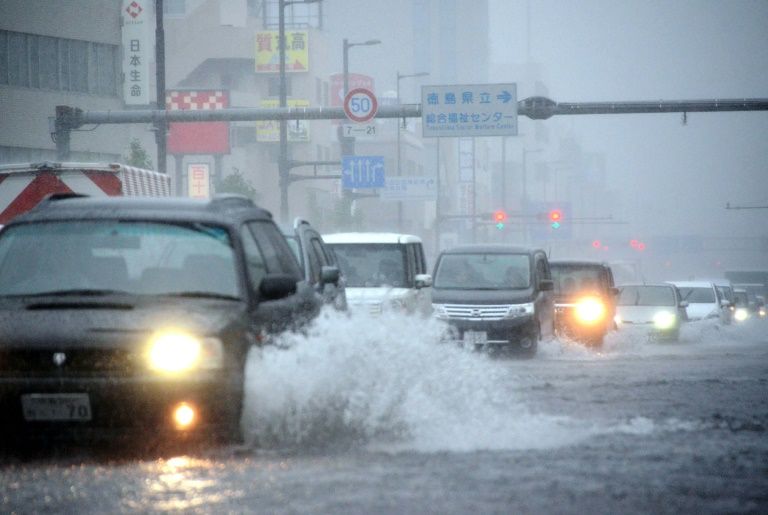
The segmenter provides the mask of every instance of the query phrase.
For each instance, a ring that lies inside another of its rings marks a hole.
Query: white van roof
[[[390,244],[421,243],[421,239],[417,236],[408,234],[388,233],[364,232],[350,232],[346,233],[324,234],[321,236],[326,244],[363,244],[367,243]]]
[[[667,281],[672,284],[678,287],[697,287],[710,288],[714,288],[714,283],[711,281]]]

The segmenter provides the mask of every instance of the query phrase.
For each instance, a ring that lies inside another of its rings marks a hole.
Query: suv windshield
[[[590,265],[568,265],[552,263],[550,265],[552,278],[554,283],[554,294],[560,296],[566,296],[579,293],[600,292],[605,290],[602,279],[601,268]]]
[[[26,224],[8,228],[0,239],[0,295],[36,295],[67,292],[92,293],[116,291],[142,295],[189,294],[234,297],[240,297],[234,253],[228,232],[224,227],[193,223],[185,224],[115,221],[58,221]]]
[[[709,287],[678,287],[682,300],[687,301],[690,303],[716,303],[715,296],[713,289]]]
[[[675,306],[675,296],[672,288],[663,286],[625,286],[620,289],[620,294],[618,302],[618,306]]]
[[[444,254],[440,260],[436,273],[434,284],[434,288],[467,289],[524,289],[530,287],[530,257],[526,254],[511,254],[491,253],[463,254]]]
[[[331,246],[337,258],[340,269],[346,278],[346,286],[351,287],[373,287],[386,286],[403,287],[407,286],[405,265],[406,261],[405,246],[398,244],[332,244]]]

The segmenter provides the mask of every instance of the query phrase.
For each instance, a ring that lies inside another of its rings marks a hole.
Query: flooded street
[[[563,341],[544,342],[534,360],[495,358],[439,344],[440,324],[412,318],[353,319],[331,316],[322,318],[309,334],[282,341],[284,348],[269,348],[250,356],[244,424],[248,445],[197,449],[179,454],[167,453],[126,456],[124,450],[53,449],[31,458],[5,457],[0,472],[0,511],[21,513],[46,511],[80,513],[129,512],[389,513],[634,512],[708,512],[759,513],[768,509],[768,439],[768,334],[761,320],[741,326],[722,326],[701,322],[685,325],[679,344],[649,343],[644,335],[625,331],[610,335],[600,354]]]

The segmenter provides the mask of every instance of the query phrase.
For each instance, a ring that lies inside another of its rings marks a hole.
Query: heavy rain
[[[763,1],[517,0],[0,0],[0,513],[765,513],[768,509],[768,319],[764,302],[768,292],[768,149],[768,3]]]

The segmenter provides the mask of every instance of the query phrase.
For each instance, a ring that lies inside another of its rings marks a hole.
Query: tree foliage
[[[126,165],[147,169],[153,169],[153,163],[146,150],[142,147],[141,143],[137,138],[133,138],[130,143],[129,152],[125,159]]]
[[[216,193],[231,193],[243,195],[257,202],[259,198],[259,193],[250,181],[244,177],[240,171],[236,170],[235,172],[218,181],[215,186]]]

